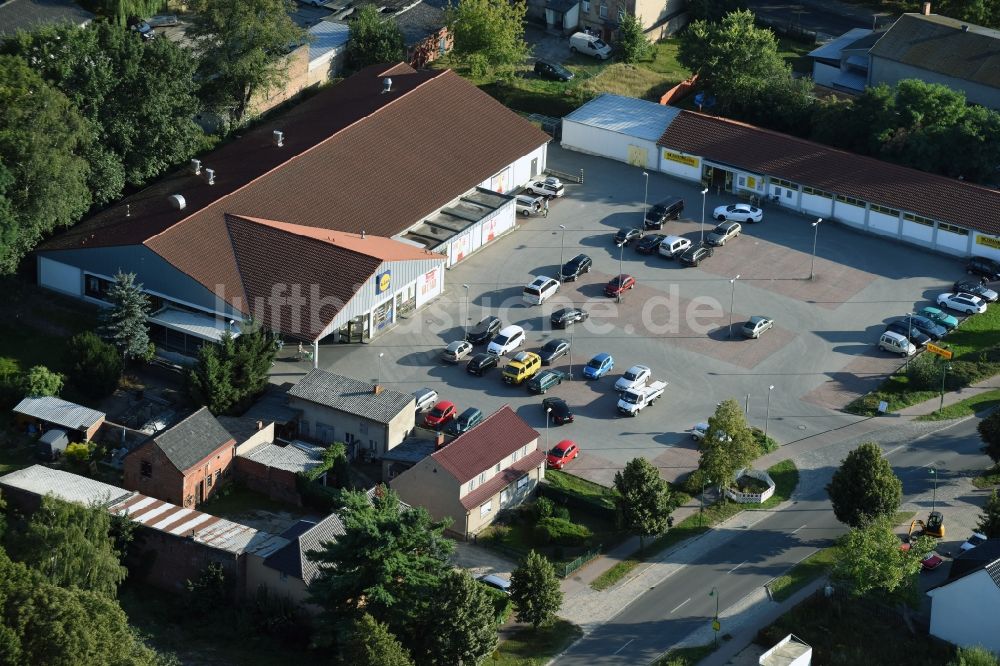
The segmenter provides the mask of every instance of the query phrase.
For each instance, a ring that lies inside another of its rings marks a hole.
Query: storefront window
[[[111,286],[111,282],[102,278],[93,275],[85,274],[85,295],[89,297],[108,302],[109,300],[107,293]]]
[[[379,306],[372,312],[373,325],[376,331],[381,331],[389,325],[393,323],[394,319],[394,304],[392,298]]]

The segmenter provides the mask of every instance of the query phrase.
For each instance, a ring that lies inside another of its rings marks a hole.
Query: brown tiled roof
[[[514,412],[508,405],[504,406],[484,420],[481,424],[464,433],[440,450],[432,454],[432,458],[462,484],[477,475],[501,462],[515,451],[537,439],[540,435]]]
[[[144,244],[180,270],[215,292],[217,285],[226,285],[225,300],[234,305],[242,298],[239,273],[227,232],[226,215],[240,215],[323,229],[387,237],[397,235],[516,159],[550,140],[547,135],[450,70],[418,72],[405,65],[369,67],[202,158],[202,167],[216,170],[214,186],[185,168],[41,245],[40,251],[106,246]],[[183,211],[171,207],[167,200],[171,194],[181,194],[187,203]],[[272,130],[284,131],[284,147],[273,145]],[[392,75],[391,93],[383,93],[383,75]]]
[[[977,185],[885,162],[743,123],[690,111],[682,111],[669,125],[657,143],[661,146],[742,168],[749,171],[781,178],[836,194],[859,199],[992,234],[1000,234],[1000,192]]]
[[[504,488],[513,483],[535,468],[545,460],[546,455],[544,451],[535,450],[486,482],[464,496],[460,500],[465,509],[471,510],[479,506],[485,501],[498,493]]]

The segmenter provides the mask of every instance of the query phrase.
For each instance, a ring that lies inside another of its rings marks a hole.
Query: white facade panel
[[[756,194],[761,195],[765,192],[765,180],[761,175],[745,172],[737,171],[735,178],[735,190],[749,192]]]
[[[702,178],[702,160],[700,157],[686,154],[665,148],[660,148],[660,154],[659,171],[685,179],[700,182]]]
[[[783,206],[799,207],[800,190],[779,185],[771,184],[768,193],[771,196],[777,196],[779,204]]]
[[[915,240],[930,243],[933,239],[934,228],[930,226],[919,224],[915,222],[904,219],[902,223],[902,233],[903,237],[909,240]]]
[[[876,211],[869,211],[869,216],[868,220],[870,229],[884,234],[891,234],[895,235],[899,233],[900,220],[898,216],[893,217]]]
[[[956,234],[939,228],[937,233],[936,242],[938,249],[966,254],[969,242],[969,237],[965,235]]]
[[[416,301],[416,306],[419,308],[442,293],[443,287],[443,267],[437,266],[417,278]]]
[[[39,257],[38,264],[38,285],[57,291],[79,297],[82,293],[83,286],[81,270],[76,267],[54,261],[46,257]]]
[[[801,196],[801,207],[804,212],[816,215],[822,217],[831,217],[833,208],[833,199],[816,195],[803,193]]]
[[[657,169],[658,149],[656,142],[622,133],[565,120],[563,122],[562,146],[565,148],[608,158],[649,169]]]
[[[973,255],[986,257],[998,260],[1000,260],[1000,237],[986,235],[976,232],[973,243],[972,252]]]
[[[532,170],[534,167],[534,176],[541,174],[546,166],[547,144],[543,144],[530,153],[518,159],[513,163],[505,167],[494,175],[478,184],[479,187],[501,193],[508,193],[524,185],[533,178]]]
[[[984,569],[958,579],[951,583],[930,591],[932,599],[930,634],[946,641],[965,647],[980,645],[993,652],[1000,652],[1000,634],[997,630],[996,619],[1000,603],[1000,590]]]
[[[864,226],[865,222],[866,212],[865,208],[846,203],[839,201],[835,201],[834,204],[833,218],[853,226]]]

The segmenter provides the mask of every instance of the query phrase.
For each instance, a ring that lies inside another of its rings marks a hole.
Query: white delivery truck
[[[626,415],[636,416],[644,407],[653,403],[662,395],[667,385],[666,381],[655,381],[650,384],[645,386],[637,386],[623,393],[620,398],[617,404],[618,411]]]

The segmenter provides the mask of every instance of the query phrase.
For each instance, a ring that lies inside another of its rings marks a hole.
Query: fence
[[[566,578],[571,574],[599,555],[600,555],[603,546],[599,545],[586,552],[570,562],[563,564],[555,564],[556,573],[561,578]]]
[[[544,172],[550,175],[559,178],[560,180],[582,184],[584,180],[584,170],[581,168],[578,175],[568,173],[549,168],[547,168]]]

